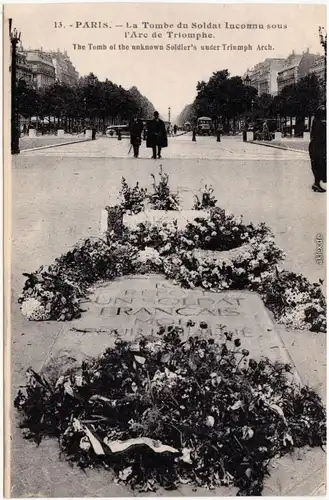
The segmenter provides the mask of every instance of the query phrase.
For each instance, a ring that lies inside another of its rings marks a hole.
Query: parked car
[[[118,136],[120,130],[121,134],[121,136],[129,136],[129,126],[126,124],[122,124],[124,125],[112,125],[107,127],[106,131],[106,135],[110,137]]]

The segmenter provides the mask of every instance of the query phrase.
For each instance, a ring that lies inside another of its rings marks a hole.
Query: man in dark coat
[[[324,106],[321,106],[316,110],[311,129],[311,140],[309,146],[309,152],[312,170],[314,177],[314,183],[312,187],[313,191],[318,192],[325,192],[325,189],[322,188],[320,182],[327,182],[326,173],[326,111]]]
[[[147,142],[147,148],[152,148],[153,152],[152,158],[157,158],[155,157],[161,158],[161,149],[168,146],[167,134],[165,125],[163,121],[159,118],[159,114],[156,110],[154,113],[154,119],[148,123]]]
[[[142,140],[142,134],[144,126],[142,121],[136,114],[132,120],[131,120],[129,125],[130,137],[130,142],[133,148],[134,152],[134,158],[138,158],[139,154],[139,150]]]
[[[221,123],[219,122],[217,127],[216,134],[217,138],[217,142],[221,142],[221,136],[223,129]]]

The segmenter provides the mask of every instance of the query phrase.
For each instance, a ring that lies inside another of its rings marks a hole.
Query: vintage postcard
[[[316,4],[157,4],[137,3],[17,4],[4,6],[6,264],[6,496],[16,497],[239,496],[309,496],[326,494],[326,279],[326,94],[327,48],[326,5]]]

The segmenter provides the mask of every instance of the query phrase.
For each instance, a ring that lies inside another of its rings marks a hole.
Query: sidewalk
[[[304,140],[300,139],[281,139],[283,140],[261,141],[247,141],[250,143],[259,145],[264,146],[280,149],[308,154],[309,141]]]
[[[65,134],[65,137],[58,137],[55,135],[49,135],[33,137],[20,137],[19,143],[20,151],[24,151],[41,147],[47,147],[63,145],[78,142],[82,142],[86,140],[84,134]]]

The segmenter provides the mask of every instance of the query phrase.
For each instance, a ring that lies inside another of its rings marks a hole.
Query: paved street
[[[151,153],[142,146],[140,159],[128,158],[129,141],[104,138],[93,141],[28,152],[13,157],[12,180],[13,205],[12,210],[12,278],[13,308],[12,331],[13,395],[24,380],[24,373],[29,364],[38,370],[56,339],[59,324],[28,323],[20,314],[17,299],[25,279],[21,273],[32,271],[66,251],[80,239],[99,234],[101,210],[107,205],[116,203],[123,175],[130,185],[138,180],[143,187],[151,188],[151,173],[156,174],[160,163],[169,175],[172,188],[181,192],[182,208],[191,208],[193,195],[207,183],[214,187],[219,206],[243,216],[246,222],[265,222],[273,229],[277,242],[287,253],[286,268],[305,274],[312,282],[325,277],[325,269],[315,262],[316,234],[326,232],[326,196],[311,191],[312,177],[308,154],[277,149],[242,142],[242,137],[224,137],[220,144],[213,138],[198,138],[194,144],[189,135],[169,139],[169,147],[163,151],[163,160],[150,159]],[[44,442],[37,451],[33,445],[22,440],[21,432],[13,426],[13,496],[128,496],[128,491],[108,480],[108,473],[88,472],[88,476],[69,468],[65,462],[59,460],[57,445],[49,441]],[[296,459],[288,463],[283,459],[280,475],[275,469],[264,494],[324,494],[321,484],[324,480],[324,453],[320,450],[312,450],[304,461]],[[325,335],[306,332],[282,332],[283,340],[292,357],[311,385],[324,395],[325,355]],[[183,489],[178,496],[192,493]],[[292,477],[297,485],[292,492]]]

